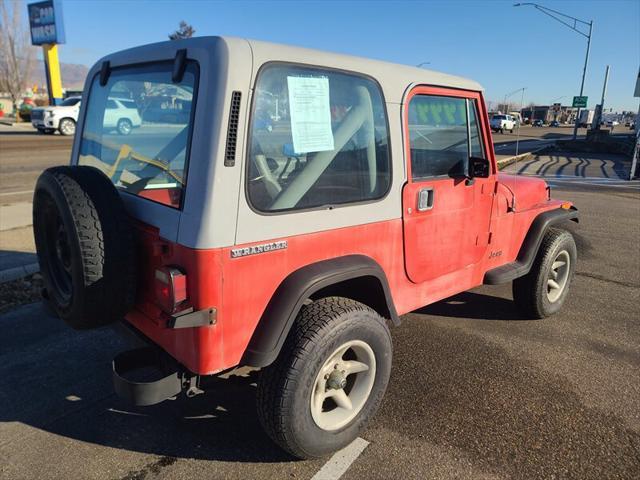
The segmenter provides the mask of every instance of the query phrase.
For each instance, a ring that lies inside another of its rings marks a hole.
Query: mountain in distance
[[[62,85],[65,90],[83,90],[85,80],[88,73],[89,69],[86,65],[65,63],[60,63],[60,67],[62,80]],[[32,69],[28,84],[29,88],[36,84],[38,86],[38,90],[46,90],[46,78],[44,62],[38,60]]]

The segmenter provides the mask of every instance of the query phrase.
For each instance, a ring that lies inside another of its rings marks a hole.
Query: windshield
[[[79,164],[93,166],[103,171],[119,189],[175,208],[180,208],[186,182],[189,143],[191,134],[191,119],[198,71],[195,62],[188,62],[182,81],[176,84],[171,81],[173,62],[113,69],[106,85],[100,86],[98,75],[92,82],[80,147]]]
[[[63,106],[73,106],[77,104],[82,99],[71,97],[73,98],[68,98],[63,101],[60,105]]]

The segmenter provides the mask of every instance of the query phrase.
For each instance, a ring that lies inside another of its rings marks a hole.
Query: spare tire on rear
[[[85,166],[60,166],[47,169],[39,177],[35,188],[33,206],[33,226],[39,263],[45,286],[44,297],[53,311],[74,329],[86,329],[105,325],[123,317],[134,306],[136,281],[136,260],[133,229],[119,194],[109,178],[96,168]]]

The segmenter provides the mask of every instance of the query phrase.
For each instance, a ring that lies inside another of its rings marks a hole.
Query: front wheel
[[[60,121],[59,126],[59,131],[62,135],[67,136],[71,136],[75,134],[76,124],[74,120],[69,118],[65,118]]]
[[[533,265],[529,273],[513,281],[513,297],[518,308],[527,318],[544,318],[554,314],[560,310],[567,296],[571,282],[574,276],[577,257],[577,249],[572,235],[566,230],[550,228],[545,235]]]
[[[257,397],[259,419],[268,435],[286,451],[299,458],[316,458],[337,451],[353,441],[378,409],[386,389],[391,369],[392,341],[385,319],[368,307],[356,301],[339,297],[321,299],[303,307],[276,361],[262,372]]]
[[[132,123],[129,119],[123,118],[117,122],[117,130],[119,134],[124,135],[129,135],[131,132],[133,127]]]

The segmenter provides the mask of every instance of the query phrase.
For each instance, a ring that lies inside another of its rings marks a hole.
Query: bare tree
[[[179,24],[179,29],[172,33],[168,36],[170,40],[178,40],[182,39],[191,38],[195,33],[195,31],[191,25],[182,20]]]
[[[0,1],[0,92],[9,93],[15,109],[21,95],[27,87],[27,83],[34,66],[35,49],[30,43],[30,38],[28,24],[21,13],[27,11],[23,3],[16,1]]]

